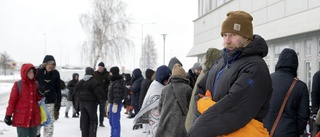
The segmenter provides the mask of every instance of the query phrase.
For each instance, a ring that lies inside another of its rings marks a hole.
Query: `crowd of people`
[[[271,132],[273,137],[298,137],[304,133],[311,113],[316,119],[320,103],[320,71],[314,74],[312,88],[312,112],[309,107],[309,92],[305,83],[297,78],[298,68],[299,63],[297,53],[291,49],[284,49],[280,55],[274,73],[270,74],[268,67],[263,59],[268,53],[268,45],[261,35],[253,34],[252,16],[244,11],[230,11],[221,26],[221,35],[223,39],[223,50],[212,48],[208,49],[203,62],[197,62],[186,72],[182,63],[175,57],[171,58],[168,65],[162,65],[154,70],[150,69],[144,70],[137,68],[133,70],[131,75],[127,73],[120,74],[119,67],[115,66],[107,70],[104,63],[100,61],[97,72],[91,67],[86,67],[84,77],[79,81],[79,74],[74,73],[67,85],[69,91],[65,117],[69,118],[69,109],[72,108],[72,118],[80,117],[80,127],[83,137],[95,137],[98,125],[105,128],[104,120],[107,116],[111,130],[111,137],[121,137],[120,114],[123,106],[128,118],[134,118],[133,130],[143,128],[148,136],[163,137],[212,137],[217,136],[240,137],[269,137]],[[38,136],[53,137],[55,116],[60,109],[61,93],[60,77],[59,73],[55,68],[56,63],[54,57],[50,55],[46,55],[40,67],[36,69],[32,64],[23,64],[21,70],[22,85],[20,90],[17,82],[14,83],[10,96],[5,118],[5,122],[9,125],[16,126],[19,137],[26,136],[33,137]],[[44,127],[41,135],[40,116],[38,102],[45,97],[45,103],[52,119],[50,123]]]

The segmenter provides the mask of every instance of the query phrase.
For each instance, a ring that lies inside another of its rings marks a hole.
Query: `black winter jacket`
[[[103,72],[95,71],[94,74],[95,81],[96,79],[97,81],[103,90],[105,95],[103,96],[106,97],[102,99],[105,100],[109,97],[107,97],[108,95],[108,89],[110,81],[109,80],[109,73],[106,69]]]
[[[46,104],[59,102],[60,104],[61,100],[61,96],[60,79],[60,75],[58,71],[57,70],[53,70],[49,72],[46,71],[45,68],[37,68],[38,74],[36,78],[39,83],[39,85],[40,87],[50,91],[45,94],[45,102]],[[56,106],[59,107],[57,110],[61,107],[60,106]]]
[[[320,104],[320,70],[318,71],[313,75],[312,88],[311,96],[312,106],[312,112],[313,114],[317,114]]]
[[[304,131],[306,127],[307,120],[309,119],[309,96],[307,87],[305,83],[299,80],[294,87],[288,99],[282,115],[275,131],[273,137],[299,137]],[[290,49],[284,49],[279,56],[279,60],[276,66],[276,71],[271,74],[273,91],[270,102],[270,107],[266,119],[264,120],[264,124],[267,129],[270,132],[276,118],[278,114],[283,101],[288,90],[294,79],[297,75],[298,61],[297,55],[294,50]]]
[[[67,100],[69,101],[73,101],[73,97],[74,95],[73,96],[74,90],[74,88],[78,81],[79,80],[74,78],[77,76],[79,77],[79,74],[77,73],[73,73],[72,78],[73,79],[69,81],[67,85],[68,93]]]
[[[206,75],[198,84],[197,91],[195,95],[195,100],[199,99],[198,93],[204,95],[206,90],[210,90],[214,99],[217,103],[202,114],[195,122],[188,133],[188,137],[210,137],[229,134],[243,127],[253,119],[261,121],[265,118],[269,107],[269,101],[272,90],[271,80],[268,68],[265,62],[262,58],[266,56],[268,52],[268,48],[264,39],[258,35],[254,35],[254,39],[247,47],[231,51],[224,49],[223,56],[218,62],[214,64],[210,71]]]
[[[189,85],[193,90],[194,87],[198,76],[193,73],[195,72],[191,69],[190,68],[187,74],[187,78],[189,81]]]
[[[113,104],[114,103],[118,104],[121,103],[122,100],[124,96],[125,90],[125,84],[123,79],[121,75],[115,75],[111,77],[110,78],[111,82],[108,88],[108,102]]]
[[[87,101],[102,102],[102,101],[104,94],[102,89],[99,85],[98,87],[98,82],[92,77],[88,79],[83,79],[78,82],[75,87],[75,93],[78,98],[79,96],[79,100],[82,101]],[[86,78],[86,75],[85,76]]]

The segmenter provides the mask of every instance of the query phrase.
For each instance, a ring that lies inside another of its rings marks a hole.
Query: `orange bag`
[[[219,137],[269,137],[269,134],[266,128],[264,128],[263,123],[260,122],[260,121],[253,119],[247,124],[247,125],[232,133],[226,135],[218,136]],[[197,101],[197,108],[198,110],[201,114],[206,111],[209,107],[210,107],[217,103],[216,102],[212,100],[211,92],[208,90],[207,90],[204,96]]]

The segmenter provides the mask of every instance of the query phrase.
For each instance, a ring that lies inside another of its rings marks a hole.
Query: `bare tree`
[[[151,35],[147,35],[145,38],[144,43],[142,47],[142,51],[140,61],[140,67],[143,71],[144,70],[148,68],[155,69],[157,64],[157,52],[155,48],[155,43],[152,36]]]
[[[87,34],[87,38],[83,45],[82,50],[82,60],[87,60],[95,68],[98,61],[102,59],[106,59],[105,62],[113,63],[117,62],[122,63],[122,56],[127,49],[130,49],[131,41],[127,37],[127,32],[130,21],[129,17],[126,16],[126,4],[121,0],[93,0],[93,9],[92,13],[81,14],[79,18],[82,27]]]
[[[11,61],[13,61],[8,54],[4,51],[3,53],[0,53],[0,65],[3,69],[4,71],[4,75],[6,75],[6,71],[9,67],[10,69],[11,64],[9,64],[13,62]]]

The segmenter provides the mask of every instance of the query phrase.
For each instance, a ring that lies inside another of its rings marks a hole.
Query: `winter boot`
[[[68,112],[65,113],[65,118],[70,118],[68,116]]]

